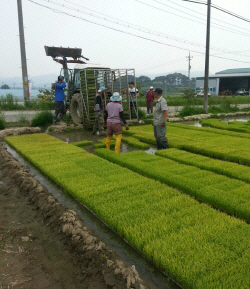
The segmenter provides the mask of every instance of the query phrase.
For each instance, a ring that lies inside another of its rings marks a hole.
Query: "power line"
[[[191,21],[194,22],[205,25],[207,23],[205,23],[191,19],[187,17],[179,15],[175,13],[171,12],[168,11],[157,7],[150,4],[145,3],[139,0],[134,0],[142,4],[150,7],[172,15],[186,19]],[[250,36],[250,34],[248,34],[244,32],[229,28],[219,24],[214,23],[214,24],[210,26],[214,26],[212,27],[223,30],[229,32],[242,35],[245,36]],[[202,21],[206,21],[204,20],[202,19]],[[182,0],[184,1],[186,0]]]
[[[237,14],[223,8],[213,4],[211,4],[211,8],[212,7],[220,11],[230,15],[231,16],[235,17],[243,21],[250,23],[250,19],[248,19],[242,16],[238,15]],[[205,2],[200,2],[192,0],[181,0],[183,1],[195,3],[200,4],[207,5],[207,3]]]
[[[52,11],[52,12],[64,14],[68,16],[82,20],[89,23],[94,24],[98,26],[104,27],[114,31],[129,35],[145,40],[155,43],[163,45],[170,47],[177,48],[181,50],[187,51],[189,49],[181,47],[166,43],[156,40],[151,39],[146,37],[134,34],[130,32],[125,31],[112,27],[108,26],[104,24],[98,23],[91,20],[86,19],[79,16],[73,15],[63,11],[58,10],[36,2],[32,0],[27,0],[37,5],[48,9]],[[250,64],[250,62],[242,61],[234,59],[222,57],[221,56],[211,55],[211,56],[222,59],[229,60],[241,63],[245,63]],[[191,50],[189,51],[192,52],[204,55],[204,53],[199,51]]]
[[[97,16],[91,13],[82,11],[82,10],[65,5],[62,6],[67,9],[71,10],[91,16],[91,17],[95,17],[99,19],[101,18],[102,20],[116,24],[127,28],[132,29],[152,35],[154,35],[158,37],[169,39],[179,42],[190,44],[190,45],[204,48],[206,47],[202,44],[197,43],[192,41],[179,38],[175,37],[162,33],[139,26],[128,22],[122,21],[120,19],[114,18],[108,15],[94,11],[95,10],[90,9],[92,11],[95,13],[101,14],[101,16]],[[232,51],[220,48],[215,48],[215,47],[210,49],[224,53],[240,55],[240,53],[236,53]],[[61,7],[62,5],[61,3],[56,2],[52,0],[41,0]],[[77,6],[77,7],[81,7],[85,9],[89,9],[79,5],[74,3],[67,0],[64,0],[64,1]],[[242,56],[249,57],[249,55],[248,55],[244,55]],[[127,24],[119,23],[123,22]]]
[[[230,25],[238,28],[243,30],[250,31],[250,30],[234,24],[230,23],[214,17],[211,17],[211,19],[213,19],[215,21],[221,22],[227,25]],[[190,8],[185,7],[171,0],[166,0],[169,2],[175,5],[185,8],[185,9],[193,12],[198,13],[201,15],[202,15],[206,16],[207,15],[203,13],[199,13],[201,12]],[[165,5],[167,4],[161,2],[157,0],[152,0],[160,4]],[[192,15],[196,17],[198,16],[194,15]],[[186,13],[185,11],[182,13]],[[174,7],[171,8],[175,9]],[[171,7],[170,5],[169,7]]]
[[[207,3],[203,1],[187,0],[181,0],[183,1],[190,2],[194,3],[199,4],[207,5]]]
[[[184,57],[180,57],[182,58],[178,58],[174,60],[168,62],[158,65],[147,68],[147,69],[151,69],[164,66],[166,65],[176,63],[181,61],[179,60],[183,60],[186,58]],[[141,70],[137,70],[137,72],[140,71],[147,71],[144,69],[139,69]]]

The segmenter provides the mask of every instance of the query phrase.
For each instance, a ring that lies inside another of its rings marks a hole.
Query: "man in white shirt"
[[[168,141],[166,137],[166,130],[167,112],[168,114],[167,108],[167,104],[166,100],[162,97],[163,90],[160,88],[155,88],[154,93],[155,97],[157,100],[154,112],[153,124],[154,128],[154,134],[157,145],[157,149],[159,150],[168,148]]]

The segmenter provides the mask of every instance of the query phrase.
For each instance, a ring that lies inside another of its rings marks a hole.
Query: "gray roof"
[[[250,73],[250,68],[240,68],[236,69],[229,69],[222,71],[216,73],[216,75],[221,74],[235,74],[246,73]]]

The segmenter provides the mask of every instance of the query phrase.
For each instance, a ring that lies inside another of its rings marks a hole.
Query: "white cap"
[[[153,86],[150,86],[150,89],[153,89]]]

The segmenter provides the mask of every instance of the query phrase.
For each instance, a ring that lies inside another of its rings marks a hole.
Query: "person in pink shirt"
[[[146,97],[147,111],[148,115],[149,113],[150,110],[152,114],[153,112],[153,108],[154,98],[154,94],[153,87],[152,85],[147,93]]]
[[[121,102],[122,98],[119,94],[118,92],[115,92],[110,99],[111,101],[106,107],[105,115],[104,117],[105,123],[107,120],[107,128],[106,133],[107,137],[106,142],[106,148],[110,150],[110,144],[114,134],[116,137],[115,148],[115,152],[118,153],[120,152],[120,148],[122,136],[122,120],[126,127],[126,130],[130,130],[123,114],[123,108],[120,102]]]

